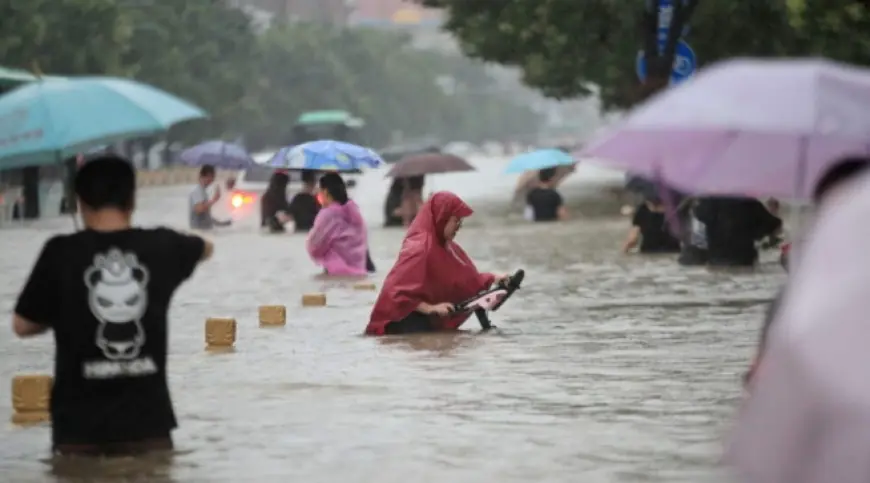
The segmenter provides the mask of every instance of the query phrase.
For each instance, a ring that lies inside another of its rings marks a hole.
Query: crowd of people
[[[23,338],[53,331],[56,345],[54,383],[51,396],[52,445],[56,454],[96,455],[127,454],[173,448],[171,433],[177,425],[167,383],[167,314],[173,294],[213,252],[213,245],[198,235],[183,234],[166,228],[145,229],[132,226],[136,195],[136,173],[128,160],[104,154],[79,167],[73,185],[85,229],[69,235],[57,235],[46,242],[16,302],[12,328]],[[509,279],[508,275],[481,272],[454,238],[473,210],[453,192],[438,192],[422,201],[422,181],[403,181],[406,195],[393,212],[407,228],[398,257],[386,276],[364,332],[374,336],[458,330],[470,315],[456,310],[456,303]],[[757,243],[767,237],[778,237],[782,226],[776,201],[764,203],[752,198],[680,198],[679,194],[663,190],[657,195],[649,194],[636,208],[623,251],[637,250],[642,254],[680,253],[680,263],[716,266],[750,266],[758,261]],[[282,232],[291,221],[296,231],[307,232],[306,247],[310,257],[330,275],[362,275],[375,270],[368,253],[368,235],[358,205],[349,197],[346,183],[338,173],[302,173],[303,186],[290,202],[286,200],[287,172],[274,173],[261,203],[262,226],[272,232]],[[846,159],[820,178],[813,198],[818,206],[834,210],[868,166],[868,159]],[[538,172],[538,184],[527,193],[528,218],[537,222],[564,220],[568,215],[562,199],[553,186],[553,169]],[[775,431],[759,436],[756,409],[762,400],[741,417],[733,459],[749,469],[757,468],[751,448],[769,440],[771,452],[784,445]],[[793,295],[790,281],[775,300],[763,325],[757,353],[745,378],[747,389],[753,392],[776,372],[760,379],[777,311],[786,309],[802,292]],[[204,230],[227,223],[212,218],[211,209],[220,197],[219,189],[209,196],[207,189],[215,180],[214,168],[205,166],[189,199],[191,229]],[[750,481],[805,481],[765,475]],[[805,419],[820,425],[819,415],[807,413]],[[795,432],[814,430],[808,421]]]
[[[72,234],[54,236],[46,242],[20,294],[14,310],[13,329],[20,338],[52,331],[55,339],[55,374],[51,397],[52,446],[55,453],[81,455],[131,454],[173,448],[171,433],[177,425],[167,383],[168,308],[173,294],[213,252],[213,245],[198,235],[184,234],[166,228],[140,229],[131,225],[136,202],[136,173],[131,163],[112,154],[92,158],[76,171],[73,187],[85,228]],[[454,194],[440,191],[418,206],[415,216],[405,215],[409,225],[397,262],[389,272],[365,330],[370,336],[458,329],[469,315],[456,313],[453,304],[509,277],[481,272],[453,239],[472,210]],[[276,172],[262,201],[263,225],[276,232],[292,219],[298,231],[308,230],[306,247],[312,259],[330,275],[362,275],[375,269],[369,257],[366,228],[357,205],[349,198],[344,180],[336,173],[305,177],[305,188],[289,203],[284,199],[287,173]],[[206,230],[225,223],[213,219],[211,209],[221,197],[218,188],[209,196],[206,190],[215,180],[215,168],[205,165],[189,200],[191,229]]]
[[[671,190],[661,190],[661,193],[646,193],[643,200],[633,211],[631,226],[622,251],[627,253],[635,249],[641,254],[676,254],[678,263],[687,266],[705,265],[711,267],[752,267],[758,262],[760,247],[775,248],[782,242],[783,223],[777,201],[772,199],[765,204],[755,198],[743,197],[685,197]],[[669,210],[667,197],[671,205]]]

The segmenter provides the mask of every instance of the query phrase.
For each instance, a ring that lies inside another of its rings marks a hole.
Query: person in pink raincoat
[[[367,234],[365,224],[358,206],[348,198],[346,186],[342,178],[337,173],[328,173],[320,178],[319,183],[321,195],[322,208],[316,216],[313,226],[309,232],[306,245],[308,252],[314,262],[323,267],[328,275],[367,275]]]

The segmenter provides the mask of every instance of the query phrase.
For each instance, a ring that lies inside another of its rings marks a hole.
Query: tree
[[[151,0],[147,2],[132,2],[123,10],[133,28],[129,47],[123,57],[134,78],[173,93],[199,105],[211,114],[211,124],[196,130],[197,135],[219,134],[229,130],[241,113],[249,114],[256,106],[248,88],[257,80],[255,70],[258,65],[258,42],[249,20],[241,10],[230,8],[224,0],[198,0],[194,2],[183,2],[175,0]]]
[[[829,57],[841,61],[861,65],[870,65],[870,38],[866,35],[870,30],[870,2],[849,0],[787,0],[790,24],[795,29],[797,38],[797,50],[806,55]]]
[[[539,121],[537,115],[504,96],[486,93],[492,83],[482,67],[460,57],[413,49],[407,36],[399,32],[347,29],[329,30],[322,25],[293,24],[275,26],[265,33],[260,41],[261,54],[257,95],[261,100],[261,117],[252,121],[247,130],[261,143],[282,144],[288,143],[290,127],[303,111],[340,108],[366,119],[365,138],[370,144],[381,145],[390,142],[393,133],[400,130],[406,138],[435,137],[473,140],[535,129]],[[457,87],[449,93],[438,81],[446,78],[455,79]]]
[[[126,73],[122,60],[131,34],[130,26],[115,0],[0,0],[0,58],[4,65],[59,75],[105,74],[122,75]]]
[[[413,49],[408,35],[398,32],[351,29],[332,29],[321,24],[279,23],[260,36],[254,32],[247,16],[224,0],[0,0],[0,21],[4,34],[0,41],[2,60],[13,67],[31,68],[35,62],[46,74],[74,75],[81,74],[129,76],[189,100],[210,113],[210,123],[194,122],[173,129],[171,138],[194,142],[210,137],[234,138],[241,133],[259,146],[287,144],[295,119],[305,110],[344,109],[367,120],[367,139],[374,145],[388,143],[395,130],[407,136],[476,139],[535,130],[539,117],[506,94],[492,91],[494,84],[481,65],[463,58]],[[450,79],[455,87],[448,91],[440,81]]]
[[[445,8],[449,17],[444,28],[455,35],[466,54],[484,60],[519,67],[527,84],[541,90],[544,95],[556,98],[584,97],[593,94],[592,85],[598,86],[605,108],[624,108],[667,84],[677,41],[687,25],[691,27],[688,38],[702,63],[736,55],[773,55],[784,53],[795,40],[788,22],[785,3],[778,0],[761,0],[750,2],[737,2],[722,0],[676,0],[665,49],[659,55],[656,43],[658,25],[656,1],[632,0],[617,1],[605,0],[513,0],[509,2],[492,2],[453,0],[414,0],[427,6]],[[647,54],[648,82],[642,86],[636,77],[635,64],[639,49]],[[727,28],[722,28],[723,20],[727,22]]]

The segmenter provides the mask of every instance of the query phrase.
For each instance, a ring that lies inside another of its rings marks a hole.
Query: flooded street
[[[646,258],[618,254],[629,223],[625,217],[597,215],[578,195],[612,174],[580,171],[562,187],[575,212],[591,213],[560,225],[534,226],[523,222],[517,209],[507,214],[514,178],[499,173],[505,164],[498,160],[476,160],[481,172],[436,177],[430,187],[453,190],[478,211],[464,226],[457,239],[482,270],[501,272],[526,269],[525,287],[491,318],[500,331],[478,336],[476,319],[465,324],[470,333],[397,339],[361,337],[376,292],[356,291],[349,284],[315,279],[318,270],[306,256],[302,235],[262,236],[250,220],[212,236],[217,252],[176,295],[171,314],[170,384],[180,427],[174,434],[178,453],[170,465],[156,461],[68,462],[66,470],[88,476],[80,480],[50,475],[48,460],[49,428],[0,429],[0,471],[8,482],[110,481],[111,475],[150,469],[152,482],[304,482],[311,483],[641,482],[696,483],[721,480],[719,462],[725,432],[740,396],[740,378],[756,341],[764,306],[785,278],[771,253],[756,273],[732,274],[679,268],[673,257]],[[8,314],[43,241],[59,230],[70,231],[70,219],[46,220],[29,227],[0,230],[0,309]],[[381,171],[364,174],[353,194],[367,217],[378,285],[397,254],[403,231],[381,229],[386,182]],[[0,415],[8,421],[11,409],[8,381],[17,373],[52,372],[52,337],[20,341],[7,332],[0,340]],[[166,187],[141,192],[136,222],[185,227],[187,187]],[[202,329],[206,317],[235,317],[239,325],[235,354],[206,354]],[[258,328],[257,306],[281,303],[289,308],[286,328]],[[301,295],[325,291],[328,307],[301,308]]]

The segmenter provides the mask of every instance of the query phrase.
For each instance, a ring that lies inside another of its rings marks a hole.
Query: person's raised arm
[[[640,227],[636,226],[632,226],[630,229],[622,248],[622,253],[629,253],[632,249],[636,247],[640,241],[641,235]]]
[[[632,226],[630,229],[622,248],[622,253],[628,253],[637,246],[641,238],[641,231],[640,227],[643,223],[643,219],[647,210],[646,205],[641,205],[637,210],[636,208],[632,221]]]
[[[219,201],[221,193],[220,188],[216,186],[214,193],[210,199],[206,198],[206,195],[204,189],[194,200],[194,210],[197,214],[201,214],[207,211],[215,204]]]
[[[559,193],[556,193],[557,199],[557,218],[561,221],[567,220],[569,218],[569,214],[563,198]]]
[[[53,238],[45,244],[17,301],[12,321],[13,331],[18,337],[27,337],[37,335],[46,331],[54,325],[58,318],[58,300],[60,293],[58,265],[60,261],[59,254],[61,250],[58,246],[60,238]]]
[[[213,243],[204,239],[200,236],[181,233],[165,228],[160,230],[161,240],[165,243],[173,260],[179,282],[185,280],[191,276],[195,270],[198,264],[209,259],[213,256],[214,248]]]

